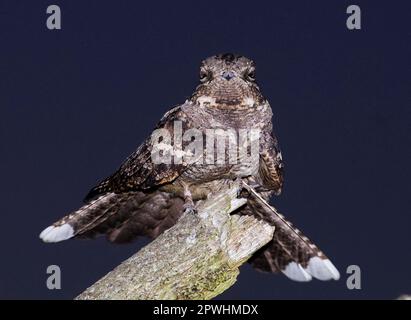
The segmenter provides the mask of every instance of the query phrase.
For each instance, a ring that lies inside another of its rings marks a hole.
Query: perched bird
[[[210,57],[202,62],[200,69],[200,82],[190,99],[167,112],[158,124],[155,132],[169,133],[177,145],[176,128],[184,132],[194,128],[203,133],[209,130],[259,130],[257,156],[248,161],[236,154],[236,162],[205,162],[204,158],[214,156],[218,151],[216,146],[190,161],[183,160],[157,163],[153,158],[157,151],[152,135],[129,156],[116,172],[101,182],[85,196],[85,205],[64,217],[44,230],[39,237],[45,242],[57,242],[75,237],[92,237],[98,234],[106,234],[109,241],[118,243],[130,241],[140,235],[154,238],[173,225],[185,210],[195,212],[195,204],[240,178],[256,192],[242,192],[248,199],[246,206],[239,209],[236,213],[256,216],[275,226],[274,238],[268,244],[257,252],[249,261],[258,271],[281,272],[291,279],[298,281],[310,281],[312,277],[322,280],[338,279],[340,274],[327,257],[307,238],[266,203],[271,196],[280,194],[283,183],[283,162],[278,143],[272,128],[272,109],[261,93],[255,78],[255,65],[253,61],[243,56],[228,53]],[[192,141],[183,140],[181,148],[172,152],[173,156],[184,154],[184,148]],[[162,143],[160,137],[156,143]]]

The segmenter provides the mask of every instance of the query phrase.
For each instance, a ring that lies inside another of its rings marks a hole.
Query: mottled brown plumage
[[[281,271],[293,280],[308,281],[313,276],[322,280],[338,277],[338,273],[322,252],[272,208],[261,204],[257,197],[267,202],[272,194],[280,194],[283,183],[283,164],[278,142],[272,130],[272,111],[268,102],[261,93],[255,81],[255,69],[254,62],[242,56],[230,54],[224,54],[211,57],[202,62],[200,70],[200,83],[189,100],[167,112],[156,127],[168,133],[174,138],[178,122],[184,132],[191,129],[199,130],[204,136],[208,129],[232,130],[238,132],[245,130],[258,129],[260,133],[257,158],[247,159],[238,155],[237,163],[204,163],[198,158],[191,162],[184,159],[179,163],[155,163],[153,159],[154,147],[152,137],[148,138],[121,166],[114,174],[104,180],[89,192],[85,199],[86,205],[55,223],[40,235],[45,242],[54,242],[64,240],[71,237],[90,237],[100,233],[106,234],[111,242],[127,242],[141,235],[155,237],[175,223],[184,210],[193,210],[196,202],[206,198],[209,194],[214,193],[237,179],[242,179],[257,190],[256,194],[244,191],[244,196],[249,198],[248,204],[236,213],[254,215],[276,226],[273,240],[249,261],[259,270],[275,272]],[[211,155],[205,149],[199,156],[202,160]],[[185,150],[191,141],[187,140],[182,143],[181,150]],[[171,143],[175,151],[176,140]],[[214,145],[212,153],[217,150]],[[224,156],[228,159],[228,151]]]

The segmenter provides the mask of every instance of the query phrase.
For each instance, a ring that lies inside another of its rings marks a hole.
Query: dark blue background
[[[120,246],[111,245],[103,238],[93,241],[69,241],[53,245],[43,244],[38,238],[39,232],[58,218],[81,205],[81,198],[98,180],[113,172],[150,132],[165,111],[189,97],[198,80],[198,65],[203,58],[220,52],[233,51],[253,58],[257,64],[257,78],[263,92],[273,107],[275,125],[286,163],[286,184],[283,194],[272,202],[292,221],[321,247],[341,271],[342,279],[337,282],[294,283],[283,276],[257,273],[247,265],[243,267],[237,283],[220,297],[277,299],[286,298],[394,298],[403,293],[411,293],[410,225],[411,193],[410,145],[411,139],[410,59],[411,55],[410,1],[355,1],[362,7],[362,31],[348,31],[345,24],[348,1],[217,1],[153,1],[143,3],[136,1],[9,1],[0,0],[0,199],[1,228],[0,237],[0,298],[72,298],[133,253],[146,241]],[[62,8],[62,31],[50,31],[45,27],[46,7],[56,3]],[[46,289],[46,267],[55,263],[62,268],[62,291]],[[347,290],[345,282],[347,265],[358,264],[362,271],[362,290]]]

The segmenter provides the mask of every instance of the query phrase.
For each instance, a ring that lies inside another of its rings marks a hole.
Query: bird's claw
[[[197,210],[195,206],[193,205],[195,204],[187,203],[189,204],[184,204],[183,206],[183,210],[184,214],[197,214]]]
[[[239,197],[243,188],[244,188],[243,182],[242,178],[238,177],[231,183],[233,184],[229,187],[236,187],[237,189],[237,197]]]

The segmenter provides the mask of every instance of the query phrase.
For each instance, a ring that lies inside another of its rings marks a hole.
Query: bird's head
[[[251,106],[260,103],[264,100],[256,83],[255,74],[255,66],[254,62],[246,57],[229,53],[225,53],[210,57],[204,60],[200,67],[200,82],[191,98],[192,101],[201,104],[205,103],[211,106],[225,108],[244,106],[244,107]]]

